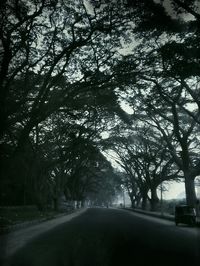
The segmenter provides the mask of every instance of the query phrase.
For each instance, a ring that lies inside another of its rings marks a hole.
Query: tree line
[[[113,1],[109,3],[102,1],[77,1],[51,0],[5,1],[1,5],[1,26],[0,112],[1,127],[0,140],[1,204],[22,204],[35,203],[41,210],[51,201],[56,209],[60,195],[64,194],[67,200],[83,201],[89,199],[96,201],[110,201],[119,189],[120,182],[126,183],[133,202],[140,198],[145,206],[150,189],[152,210],[158,201],[156,190],[161,181],[181,178],[185,180],[187,204],[195,205],[196,201],[194,182],[200,171],[199,148],[199,45],[199,21],[200,17],[196,1],[187,2],[175,0],[169,1],[171,9],[162,1]],[[110,147],[118,154],[119,162],[124,170],[124,176],[121,181],[101,151]],[[121,99],[127,102],[135,112],[129,116],[120,106]],[[107,140],[101,139],[104,131],[111,132]]]

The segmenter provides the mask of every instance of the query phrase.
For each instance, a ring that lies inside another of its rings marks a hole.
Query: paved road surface
[[[191,228],[183,225],[176,228],[173,222],[138,214],[124,210],[91,208],[79,216],[48,231],[33,239],[15,253],[6,265],[13,266],[119,266],[158,266],[177,266],[181,265],[194,266],[200,265],[200,228]]]
[[[70,214],[69,214],[44,222],[27,227],[17,230],[11,231],[9,234],[5,235],[0,235],[0,243],[3,245],[0,245],[0,263],[3,256],[11,256],[20,248],[24,246],[28,242],[39,235],[43,233],[52,229],[57,226],[67,222],[83,213],[87,209],[82,209]]]

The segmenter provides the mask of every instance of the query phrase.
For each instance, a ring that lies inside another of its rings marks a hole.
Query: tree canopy
[[[18,204],[35,203],[41,208],[51,200],[56,208],[58,199],[63,193],[68,200],[91,200],[101,202],[111,201],[119,187],[119,178],[102,152],[108,146],[118,153],[118,158],[127,179],[127,187],[133,198],[137,196],[149,198],[153,205],[157,199],[156,190],[161,180],[168,180],[179,177],[184,178],[187,204],[196,205],[195,180],[200,173],[199,145],[200,107],[199,91],[200,49],[199,34],[200,16],[198,1],[168,0],[163,1],[145,0],[110,1],[70,0],[27,0],[3,0],[0,7],[0,59],[0,148],[1,200],[2,204]],[[121,105],[124,101],[132,108],[133,114],[128,114]],[[106,131],[109,137],[106,141],[102,136]],[[150,189],[151,197],[147,196]],[[124,176],[121,181],[124,185]]]

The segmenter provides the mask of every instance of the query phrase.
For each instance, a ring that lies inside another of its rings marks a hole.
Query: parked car
[[[187,205],[177,205],[175,208],[175,223],[177,226],[180,222],[181,223],[187,224],[193,226],[196,224],[196,213],[195,208],[192,207]]]

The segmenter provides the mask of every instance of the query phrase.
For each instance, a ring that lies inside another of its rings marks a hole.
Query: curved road
[[[60,224],[51,230],[45,232],[31,240],[23,247],[17,251],[5,265],[8,266],[119,266],[152,266],[163,266],[182,265],[195,266],[200,265],[200,229],[181,225],[176,227],[173,222],[151,217],[136,213],[123,210],[100,208],[92,208],[87,210],[80,215],[65,223]]]

